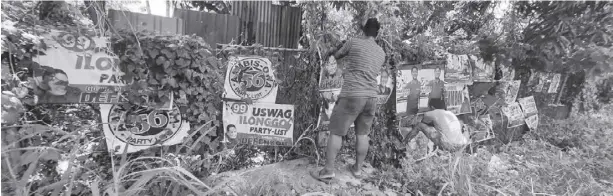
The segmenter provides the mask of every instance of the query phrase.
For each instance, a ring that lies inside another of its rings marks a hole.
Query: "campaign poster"
[[[559,86],[560,88],[561,78],[561,74],[553,74],[553,76],[547,92],[548,93],[550,94],[557,93]]]
[[[394,86],[393,85],[393,81],[392,76],[389,70],[382,68],[380,73],[378,77],[377,76],[378,86],[377,93],[378,91],[377,100],[377,104],[380,105],[385,104],[388,100],[390,96]]]
[[[471,62],[473,80],[477,82],[491,82],[494,80],[495,70],[494,62],[487,62],[483,60],[480,56],[472,55],[468,55],[469,59],[470,64]]]
[[[533,131],[537,130],[539,122],[539,120],[538,115],[534,115],[527,117],[525,120],[525,122],[531,131]]]
[[[255,103],[275,103],[278,89],[278,87],[272,66],[271,61],[267,58],[259,56],[229,56],[227,63],[227,68],[224,85],[225,93],[226,98],[233,99],[239,99],[250,98]]]
[[[129,82],[124,80],[124,73],[120,71],[118,67],[120,60],[108,47],[110,38],[90,36],[54,30],[52,30],[47,34],[43,35],[43,39],[48,48],[39,55],[33,58],[33,62],[37,63],[32,66],[34,86],[34,92],[38,97],[38,102],[48,104],[65,104],[76,103],[99,104],[109,104],[124,103],[128,101],[126,96],[121,93]]]
[[[539,73],[538,78],[538,82],[534,89],[536,93],[537,92],[542,93],[546,93],[548,92],[551,85],[552,77],[553,79],[553,74],[551,73]]]
[[[501,82],[504,94],[504,99],[505,103],[511,103],[516,101],[519,90],[521,84],[521,80],[513,80],[515,81],[511,81]]]
[[[190,126],[186,119],[181,113],[178,107],[174,104],[171,110],[163,110],[156,108],[125,104],[100,104],[100,108],[103,126],[103,130],[109,151],[114,151],[121,154],[125,151],[129,153],[135,152],[149,148],[153,146],[166,146],[178,144],[183,142],[183,138],[189,135]]]
[[[452,112],[457,115],[462,114],[470,113],[472,112],[470,99],[469,92],[466,85],[462,84],[454,83],[456,84],[445,84],[445,101],[447,110]]]
[[[444,75],[445,80],[449,82],[459,83],[472,84],[472,70],[470,64],[468,55],[461,55],[447,54],[445,70],[445,77]]]
[[[528,96],[530,97],[526,97],[518,99],[518,101],[521,107],[524,114],[524,116],[529,116],[533,115],[538,114],[538,111],[535,100],[533,96]]]
[[[331,56],[325,63],[320,72],[319,89],[320,94],[324,100],[324,102],[320,111],[318,119],[318,142],[319,146],[327,146],[327,139],[330,133],[328,129],[328,126],[330,122],[330,118],[335,105],[338,99],[338,95],[340,94],[343,82],[342,74],[344,69],[344,60],[337,60]],[[350,129],[354,127],[353,123],[350,128]]]
[[[247,144],[265,146],[289,146],[293,145],[294,113],[294,105],[267,103],[260,103],[248,104],[240,102],[234,102],[228,101],[223,104],[223,111],[224,133],[231,143],[242,144]]]
[[[404,65],[399,67],[399,70],[397,74],[397,88],[398,90],[396,95],[397,107],[397,112],[399,116],[412,115],[429,111],[428,104],[429,102],[434,101],[438,104],[444,105],[444,87],[445,83],[444,76],[444,65]]]
[[[518,102],[513,102],[502,108],[502,110],[505,115],[508,119],[508,128],[511,128],[523,125],[524,121],[524,116],[520,106]]]

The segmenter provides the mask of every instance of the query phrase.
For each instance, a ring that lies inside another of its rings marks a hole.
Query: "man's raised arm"
[[[335,58],[336,59],[340,59],[346,56],[348,53],[351,47],[350,40],[348,41],[344,41],[342,47],[335,47],[331,48],[325,56],[326,58],[333,55]]]

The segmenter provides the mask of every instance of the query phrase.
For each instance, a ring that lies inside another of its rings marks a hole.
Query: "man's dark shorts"
[[[343,97],[338,99],[333,109],[331,116],[329,128],[331,134],[342,136],[346,135],[352,123],[355,123],[355,127],[356,135],[368,135],[372,126],[376,110],[376,103],[377,99],[374,97],[371,98],[367,97]]]

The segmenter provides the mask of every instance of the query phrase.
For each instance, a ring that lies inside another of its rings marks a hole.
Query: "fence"
[[[135,31],[143,31],[141,30],[155,31],[162,34],[167,35],[184,34],[184,23],[182,19],[178,18],[173,18],[144,14],[136,13],[127,11],[113,10],[109,10],[108,13],[109,22],[117,29],[131,29]]]
[[[265,46],[272,47],[297,48],[301,29],[302,12],[300,8],[287,6],[273,5],[271,1],[231,1],[232,14],[240,18],[240,24],[239,31],[244,33],[244,37],[241,37],[241,41],[245,40],[249,43],[259,43]]]
[[[212,46],[216,44],[225,44],[230,43],[233,39],[238,41],[239,33],[240,35],[239,26],[239,17],[225,14],[215,14],[198,11],[175,9],[174,13],[174,17],[182,19],[185,25],[185,29],[184,33],[188,35],[196,34],[204,39]]]

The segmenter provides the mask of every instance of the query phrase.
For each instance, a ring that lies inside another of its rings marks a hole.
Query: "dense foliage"
[[[347,37],[360,35],[360,25],[369,17],[378,17],[383,26],[377,41],[387,54],[386,67],[394,74],[399,63],[419,63],[440,59],[444,53],[463,54],[479,54],[487,60],[497,60],[496,68],[512,65],[518,69],[517,80],[528,81],[519,69],[572,73],[583,76],[573,81],[566,99],[577,108],[572,111],[588,113],[568,122],[543,121],[543,128],[524,137],[523,143],[498,144],[474,155],[463,155],[447,159],[442,157],[419,163],[413,163],[397,131],[394,92],[388,102],[377,113],[368,160],[376,167],[390,169],[379,176],[386,181],[380,186],[407,193],[419,191],[427,195],[435,194],[451,182],[453,189],[443,191],[462,195],[471,191],[487,194],[497,192],[524,194],[542,192],[565,194],[569,191],[590,195],[603,190],[599,185],[612,181],[599,173],[610,173],[611,157],[603,153],[611,150],[601,138],[610,131],[605,125],[612,109],[599,107],[611,99],[613,79],[610,73],[613,63],[611,42],[613,5],[609,2],[511,2],[502,17],[495,17],[499,2],[299,2],[304,12],[301,44],[305,50],[293,51],[266,49],[258,45],[217,49],[195,36],[161,36],[146,32],[118,31],[93,23],[81,23],[87,17],[96,18],[102,9],[92,9],[91,2],[76,6],[61,2],[4,2],[2,9],[2,137],[2,193],[16,192],[19,196],[34,193],[93,195],[105,193],[112,195],[161,194],[186,195],[193,192],[199,195],[216,190],[199,180],[224,171],[253,167],[305,155],[319,160],[322,151],[310,143],[317,137],[315,126],[322,101],[317,90],[321,57],[329,47],[337,47]],[[171,93],[192,126],[189,136],[179,145],[153,148],[126,156],[107,152],[97,106],[80,104],[68,105],[40,105],[28,90],[31,85],[27,79],[32,73],[28,68],[31,58],[46,49],[37,36],[50,29],[57,29],[87,33],[112,35],[114,53],[121,57],[121,67],[132,84],[129,93],[131,104],[145,105],[148,101],[140,97],[147,95],[157,103],[167,101]],[[266,56],[273,62],[280,87],[276,103],[296,105],[295,147],[226,146],[220,142],[223,138],[220,120],[225,62],[228,56],[237,54]],[[484,172],[492,152],[506,159],[537,164],[521,166],[498,177]],[[225,1],[195,2],[175,1],[177,7],[196,7],[203,11],[228,13],[231,9]],[[563,185],[573,180],[555,181],[557,175],[592,181],[562,190]],[[499,122],[496,135],[504,143],[523,136],[510,134]],[[554,175],[534,176],[536,190],[518,180],[537,172],[549,172]],[[343,153],[352,154],[353,135],[348,133]],[[458,170],[443,170],[451,160],[461,163]],[[562,148],[566,151],[561,162],[553,162]],[[503,180],[512,180],[512,186],[504,186]],[[510,154],[523,154],[517,159]],[[549,161],[536,158],[544,155]]]

